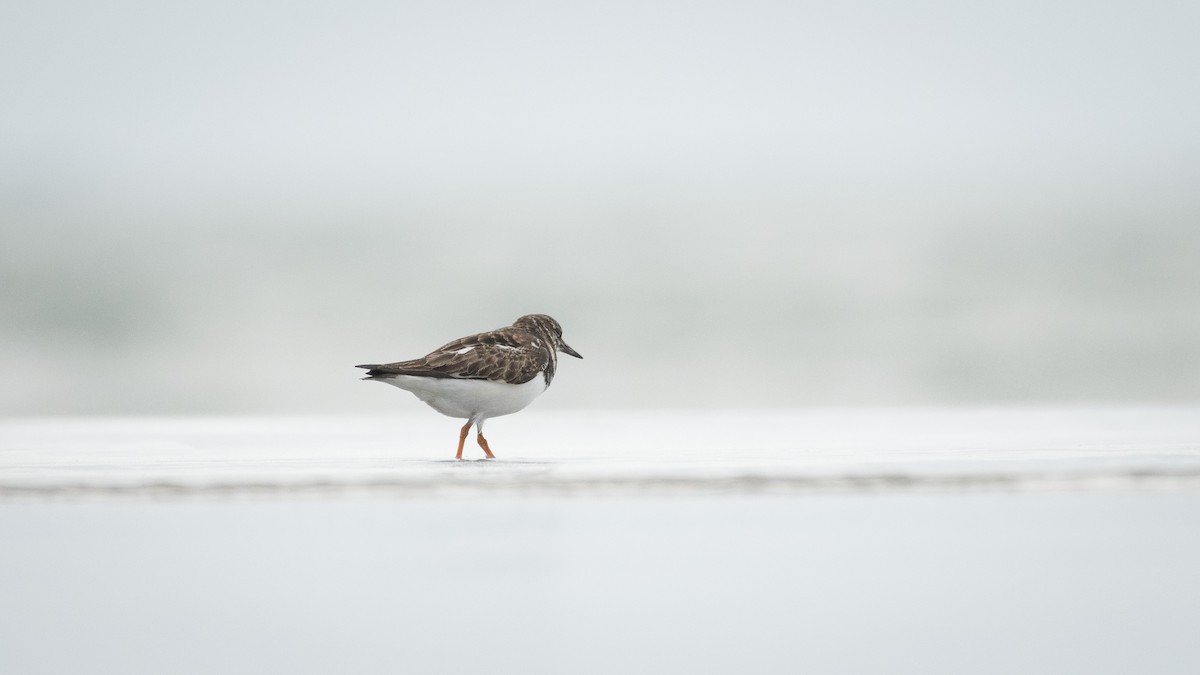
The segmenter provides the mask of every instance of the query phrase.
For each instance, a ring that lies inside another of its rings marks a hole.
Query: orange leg
[[[461,461],[463,450],[465,440],[469,432],[470,427],[472,426],[472,422],[469,420],[462,428],[460,432],[460,436],[457,450],[456,459]]]
[[[484,451],[487,458],[495,458],[494,454],[490,450],[488,443],[486,439],[481,432],[477,436],[478,443]]]

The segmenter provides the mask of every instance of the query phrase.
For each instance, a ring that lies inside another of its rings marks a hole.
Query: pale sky
[[[386,396],[343,387],[342,364],[415,356],[462,334],[496,327],[527,311],[556,314],[579,351],[596,355],[556,405],[766,405],[1069,400],[1190,400],[1200,397],[1200,272],[1200,124],[1200,5],[1162,2],[816,3],[777,2],[495,3],[38,2],[0,9],[0,222],[6,242],[0,298],[0,365],[10,374],[0,392],[0,412],[183,411],[358,409]],[[297,361],[318,373],[309,385],[262,375]],[[731,381],[715,387],[705,374],[715,368]],[[81,374],[102,387],[72,387]],[[628,372],[649,374],[631,388]]]

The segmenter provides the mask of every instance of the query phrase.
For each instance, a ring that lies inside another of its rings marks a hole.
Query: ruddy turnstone
[[[483,433],[484,422],[490,418],[514,413],[523,409],[548,388],[555,374],[559,350],[578,359],[583,357],[563,342],[561,324],[543,313],[519,317],[511,326],[458,339],[439,348],[422,358],[386,364],[368,364],[355,367],[368,369],[366,380],[382,381],[408,391],[442,414],[468,420],[460,431],[456,459],[461,459],[465,440],[472,425],[476,426],[478,443],[488,458],[495,458]]]

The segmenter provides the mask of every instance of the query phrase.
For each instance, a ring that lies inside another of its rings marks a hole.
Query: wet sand
[[[651,672],[990,673],[1200,673],[1200,536],[1200,492],[1193,478],[1200,458],[1200,422],[1192,409],[1043,411],[913,411],[593,415],[544,413],[498,421],[488,431],[501,462],[446,462],[447,420],[436,418],[354,419],[10,420],[0,424],[0,628],[2,673],[414,672],[575,673]]]

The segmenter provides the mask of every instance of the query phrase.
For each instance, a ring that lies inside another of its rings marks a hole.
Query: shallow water
[[[459,422],[435,414],[363,417],[88,418],[8,420],[0,422],[0,497],[258,495],[384,494],[398,496],[520,494],[736,494],[870,491],[1200,488],[1200,407],[1091,409],[965,409],[546,413],[530,412],[489,422],[488,435],[498,460],[481,462],[482,452],[469,440],[464,462],[453,461]]]

